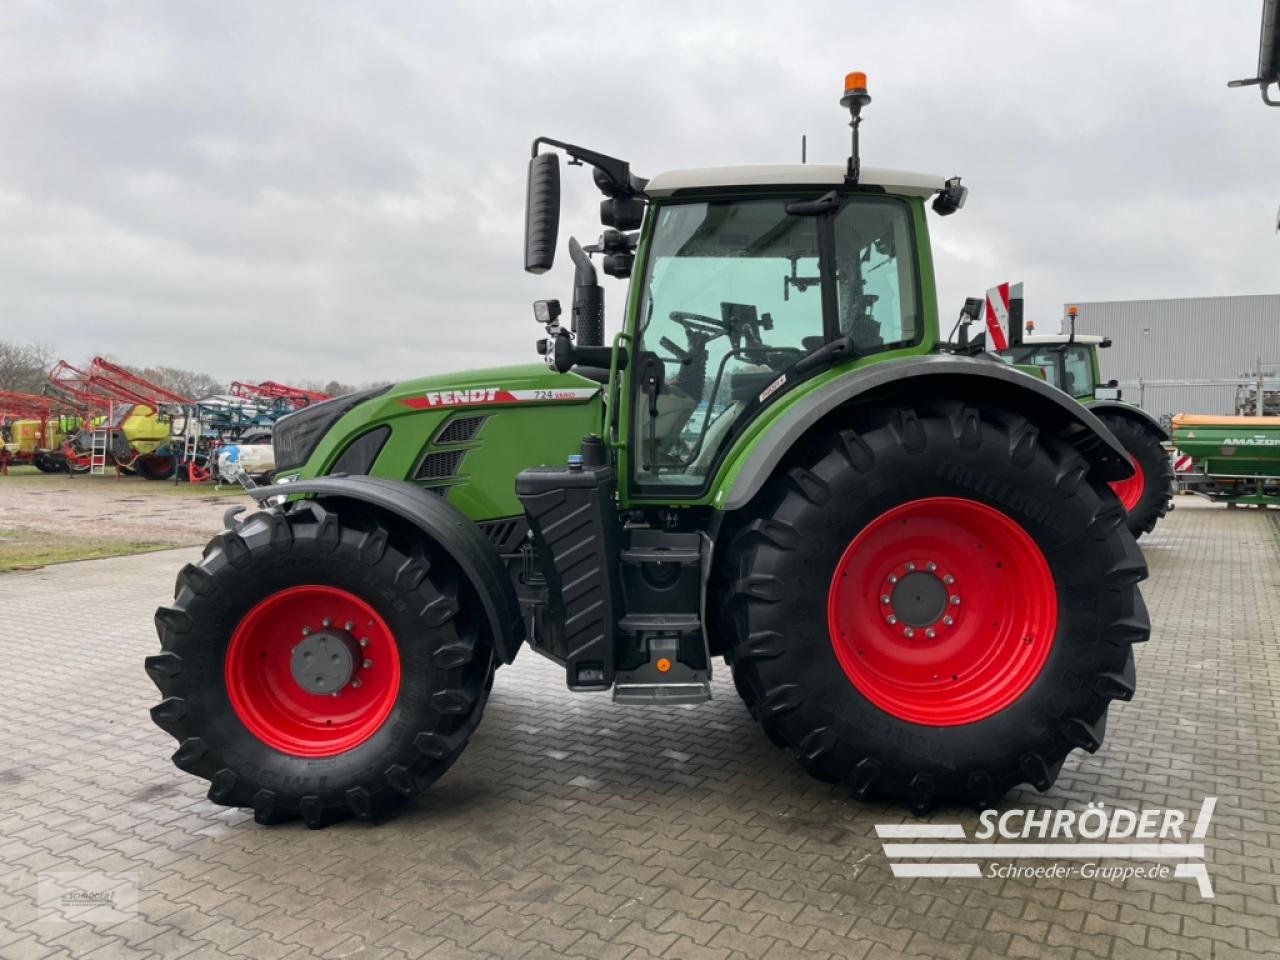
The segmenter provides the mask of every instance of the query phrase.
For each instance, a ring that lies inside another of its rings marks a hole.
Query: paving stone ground
[[[1196,810],[1206,794],[1220,798],[1206,842],[1213,899],[1186,880],[894,879],[873,825],[914,822],[892,807],[858,805],[841,790],[811,781],[751,724],[722,669],[710,705],[656,709],[614,707],[605,695],[570,695],[555,667],[528,651],[499,673],[484,723],[460,762],[419,802],[387,824],[262,828],[248,814],[208,803],[201,784],[171,767],[172,742],[146,716],[156,693],[142,671],[142,658],[157,648],[149,618],[190,550],[64,565],[0,578],[3,668],[0,702],[0,957],[374,958],[557,957],[698,960],[925,957],[1212,958],[1275,956],[1280,937],[1280,522],[1259,511],[1229,511],[1186,499],[1143,544],[1153,573],[1145,591],[1156,627],[1137,654],[1140,688],[1134,703],[1114,705],[1106,744],[1096,755],[1073,753],[1052,793],[1017,792],[1004,804],[1083,809],[1088,802]],[[38,907],[38,882],[58,871],[124,875],[138,884],[138,919],[116,924],[60,923]],[[924,822],[976,825],[975,812],[943,809]]]

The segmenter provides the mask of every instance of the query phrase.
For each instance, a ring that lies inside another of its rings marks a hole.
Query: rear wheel
[[[1155,431],[1135,418],[1100,410],[1098,416],[1117,438],[1128,453],[1134,467],[1134,475],[1130,478],[1109,484],[1127,512],[1127,525],[1135,537],[1148,533],[1169,510],[1172,500],[1174,475],[1170,458]]]
[[[774,478],[753,507],[758,518],[739,533],[731,547],[731,651],[735,680],[753,716],[812,773],[825,780],[847,782],[860,797],[886,796],[904,800],[918,812],[949,799],[990,805],[1021,781],[1046,791],[1074,746],[1096,751],[1103,738],[1108,702],[1133,696],[1135,682],[1131,644],[1150,632],[1146,611],[1136,586],[1147,570],[1116,501],[1088,485],[1086,464],[1074,450],[1010,412],[941,403],[876,411],[873,421],[817,439]]]
[[[260,823],[299,817],[314,828],[348,817],[372,820],[425,789],[455,761],[481,717],[493,671],[492,645],[469,586],[450,559],[410,530],[389,528],[372,513],[342,517],[309,502],[288,513],[263,512],[211,541],[201,562],[179,572],[174,606],[157,610],[156,621],[163,652],[147,659],[147,670],[164,698],[151,712],[155,722],[179,741],[174,764],[210,781],[209,798],[228,806],[252,807]]]

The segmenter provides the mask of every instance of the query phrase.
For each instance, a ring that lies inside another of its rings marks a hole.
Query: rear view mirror
[[[554,153],[542,153],[532,157],[529,163],[526,200],[525,237],[525,271],[537,274],[545,273],[553,265],[558,233],[560,202],[560,183],[558,155]]]

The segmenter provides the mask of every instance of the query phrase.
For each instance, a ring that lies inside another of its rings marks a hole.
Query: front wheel
[[[259,823],[299,817],[314,828],[348,817],[376,819],[426,788],[456,760],[483,712],[494,666],[492,644],[469,585],[450,558],[409,529],[390,527],[373,514],[339,515],[310,502],[284,513],[271,509],[212,540],[199,564],[187,565],[178,575],[174,605],[156,611],[162,653],[148,658],[146,668],[164,698],[152,711],[153,720],[178,741],[175,765],[210,782],[208,797],[219,804],[252,808]]]
[[[1118,503],[1089,485],[1085,461],[1072,448],[1013,413],[959,404],[922,404],[878,411],[868,422],[818,438],[777,475],[752,507],[758,519],[743,526],[731,546],[730,625],[732,666],[740,693],[767,734],[822,780],[847,782],[859,797],[888,796],[923,812],[939,801],[994,802],[1021,781],[1047,791],[1072,748],[1098,749],[1110,700],[1131,698],[1135,685],[1131,645],[1149,634],[1148,617],[1136,585],[1147,573]]]

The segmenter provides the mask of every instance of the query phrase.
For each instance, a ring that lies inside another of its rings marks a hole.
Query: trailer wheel
[[[66,464],[56,460],[44,453],[41,453],[36,455],[33,461],[34,466],[41,472],[48,474],[67,472]]]
[[[155,457],[149,456],[138,458],[135,462],[135,468],[145,479],[161,481],[172,479],[177,471],[177,459],[172,456],[161,456]]]
[[[1115,499],[1089,485],[1086,464],[1073,449],[1013,413],[952,403],[922,403],[869,413],[875,419],[813,439],[765,488],[730,548],[731,659],[738,687],[757,722],[816,777],[849,784],[859,798],[892,797],[923,813],[942,800],[990,805],[1021,781],[1047,791],[1072,748],[1098,749],[1110,700],[1131,698],[1135,685],[1131,644],[1147,638],[1150,623],[1137,586],[1147,569]]]
[[[1127,512],[1127,525],[1136,538],[1148,533],[1170,508],[1172,500],[1174,474],[1168,453],[1164,449],[1157,434],[1134,418],[1099,410],[1098,416],[1118,439],[1129,454],[1135,469],[1134,477],[1109,484]]]
[[[267,510],[213,539],[199,564],[188,564],[178,575],[174,606],[159,608],[155,618],[163,652],[147,659],[146,668],[163,697],[151,715],[180,744],[172,759],[179,768],[209,780],[209,799],[228,806],[251,807],[260,823],[300,817],[312,828],[350,817],[366,820],[381,817],[434,782],[460,754],[482,714],[494,668],[492,644],[471,588],[449,557],[410,528],[389,526],[373,512],[342,517],[309,501],[286,513]]]

